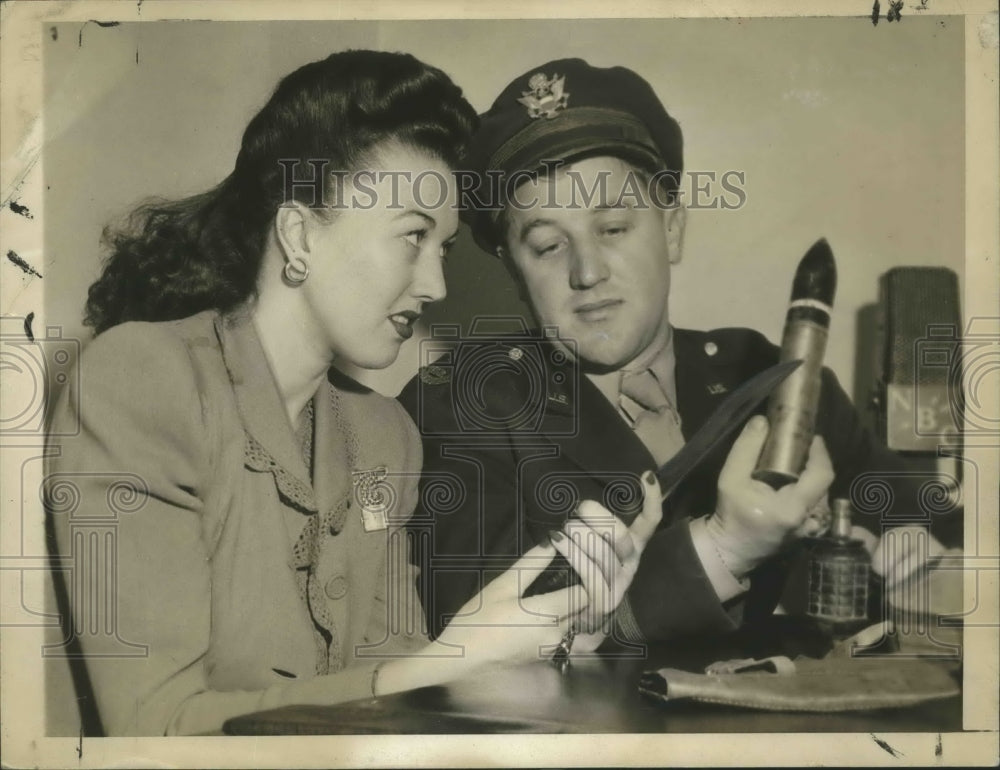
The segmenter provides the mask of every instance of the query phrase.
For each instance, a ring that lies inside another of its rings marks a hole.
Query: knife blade
[[[663,500],[667,498],[697,465],[726,437],[746,420],[764,399],[801,364],[802,360],[792,360],[777,364],[757,374],[737,387],[715,410],[695,434],[678,453],[657,470],[656,475],[659,481]]]
[[[736,388],[715,410],[697,432],[674,457],[659,468],[656,474],[659,481],[663,500],[675,491],[678,486],[704,459],[719,443],[743,423],[764,399],[801,364],[802,360],[792,360],[777,364],[760,372]],[[560,557],[534,580],[523,595],[528,596],[551,592],[580,582],[580,576]],[[616,512],[626,525],[630,525],[638,513],[637,509],[629,513]]]

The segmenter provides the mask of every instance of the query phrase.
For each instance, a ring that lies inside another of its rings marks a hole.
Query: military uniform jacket
[[[421,500],[411,522],[416,558],[424,570],[420,588],[432,633],[438,633],[452,614],[518,556],[562,524],[580,499],[595,499],[628,521],[638,512],[640,474],[656,465],[646,448],[600,391],[544,338],[480,340],[471,337],[438,364],[424,368],[399,397],[420,428],[425,450]],[[780,596],[786,565],[777,558],[754,571],[749,592],[722,606],[698,559],[689,534],[689,520],[715,511],[717,477],[739,430],[734,430],[664,503],[664,519],[644,551],[637,574],[617,614],[615,634],[623,641],[728,631],[744,620],[772,612]],[[706,332],[675,329],[677,405],[685,439],[689,439],[730,391],[751,376],[778,361],[780,350],[752,329],[723,329]],[[876,442],[860,423],[854,407],[830,370],[824,370],[817,430],[824,438],[837,472],[830,496],[846,496],[855,478],[888,475],[897,492],[878,513],[916,510],[913,491],[898,483],[901,460]],[[868,514],[856,522],[877,533],[882,517]]]
[[[84,586],[87,572],[113,566],[117,590],[111,597],[116,615],[101,615],[101,629],[84,630],[88,612],[101,612],[77,595],[71,608],[104,729],[108,735],[155,735],[219,731],[227,717],[295,702],[332,702],[370,696],[374,665],[386,656],[427,644],[419,624],[389,623],[391,603],[396,618],[418,605],[400,522],[415,506],[421,446],[412,423],[397,403],[348,381],[323,383],[314,399],[313,474],[307,468],[250,319],[205,312],[174,323],[125,323],[98,336],[81,355],[79,383],[67,388],[54,411],[58,449],[50,468],[48,509],[59,555],[72,565],[70,576]],[[378,468],[391,504],[387,528],[365,528],[358,498],[358,473]],[[108,565],[94,559],[86,544],[95,532],[112,543],[116,553]],[[317,538],[301,539],[304,528],[323,524]],[[318,677],[320,653],[327,655],[329,677]],[[302,542],[314,543],[313,553],[303,553]],[[308,600],[301,586],[310,572]],[[345,513],[335,521],[327,514],[333,510]]]

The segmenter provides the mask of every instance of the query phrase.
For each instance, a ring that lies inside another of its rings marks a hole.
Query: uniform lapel
[[[584,376],[573,372],[568,363],[557,379],[568,384],[561,388],[550,388],[541,434],[559,447],[561,456],[606,483],[622,473],[637,474],[656,467],[652,456],[604,395]],[[674,328],[674,337],[677,407],[681,417],[683,436],[687,440],[695,433],[741,379],[732,372],[733,351],[723,350],[705,333]]]
[[[725,398],[732,384],[727,382],[718,365],[718,348],[704,333],[674,328],[674,341],[676,360],[677,409],[681,416],[682,430],[685,440],[690,439]]]
[[[655,462],[643,444],[618,413],[616,409],[591,381],[570,363],[557,370],[549,371],[549,382],[565,383],[564,387],[550,388],[546,404],[541,433],[559,447],[561,456],[604,484],[625,474],[640,475],[644,470],[655,468]]]
[[[760,348],[755,336],[739,329],[724,329],[707,332],[675,329],[675,338],[678,409],[682,417],[682,427],[686,440],[700,429],[712,413],[730,393],[747,379],[776,361],[766,348]],[[671,507],[677,515],[701,515],[715,508],[718,477],[739,431],[735,429],[732,434],[714,448],[680,485],[670,499]],[[765,401],[757,407],[756,413],[765,413]]]

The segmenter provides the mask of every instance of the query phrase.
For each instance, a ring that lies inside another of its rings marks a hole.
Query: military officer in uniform
[[[602,69],[575,58],[546,63],[513,80],[482,118],[469,160],[480,184],[465,217],[479,246],[502,260],[529,303],[542,330],[511,337],[474,336],[463,340],[434,365],[424,367],[399,397],[421,429],[424,445],[423,496],[410,524],[423,574],[420,591],[432,634],[438,634],[465,602],[534,543],[542,542],[582,505],[594,499],[629,522],[641,497],[635,480],[673,457],[733,388],[778,361],[779,350],[756,331],[731,328],[705,332],[673,328],[667,315],[671,265],[680,257],[685,211],[677,197],[682,163],[682,132],[646,81],[625,67]],[[865,471],[898,469],[900,461],[869,436],[832,372],[824,370],[817,431],[806,467],[798,482],[775,491],[750,477],[768,430],[763,408],[698,466],[665,501],[661,526],[648,544],[633,583],[605,629],[621,643],[725,632],[772,612],[783,590],[789,543],[820,531],[828,495],[847,496],[853,479]],[[876,519],[861,522],[877,534],[881,523]],[[911,498],[900,493],[895,504],[905,508]]]

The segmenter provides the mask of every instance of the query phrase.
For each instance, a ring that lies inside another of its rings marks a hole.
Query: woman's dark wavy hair
[[[285,170],[279,161],[299,160],[295,175],[308,178],[315,172],[305,161],[327,160],[326,171],[355,171],[377,145],[390,139],[427,151],[456,168],[477,121],[474,111],[447,75],[407,54],[357,50],[342,52],[304,66],[282,79],[270,99],[246,127],[233,172],[218,186],[202,194],[175,201],[154,200],[135,209],[122,227],[105,228],[103,242],[109,252],[100,277],[89,289],[84,321],[98,333],[129,320],[160,321],[179,319],[207,309],[227,312],[253,297],[269,228],[278,207],[285,201]],[[305,184],[294,187],[294,198],[310,203],[315,191]]]

